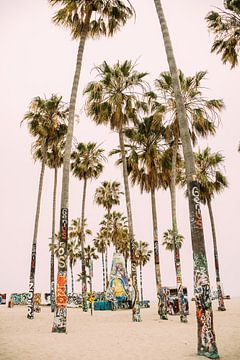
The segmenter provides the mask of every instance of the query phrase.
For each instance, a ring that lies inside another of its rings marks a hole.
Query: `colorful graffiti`
[[[13,303],[13,305],[28,305],[29,293],[12,293],[10,297],[10,298]],[[41,303],[41,293],[35,293],[34,296],[34,304],[40,305]]]
[[[77,307],[81,305],[82,303],[82,295],[77,293],[69,293],[68,296],[67,302],[68,306],[73,307]]]
[[[218,354],[216,346],[215,335],[213,328],[213,319],[211,297],[211,293],[209,284],[208,275],[206,271],[206,259],[203,255],[201,256],[195,255],[194,260],[195,265],[194,272],[194,288],[196,307],[196,311],[198,323],[198,332],[199,342],[198,351],[200,355],[207,353],[214,354],[211,356],[217,355],[211,358],[218,358]]]
[[[2,294],[4,293],[1,294],[0,292],[0,305],[5,305],[6,303],[6,293]]]
[[[60,230],[61,238],[59,242],[58,257],[58,272],[56,290],[56,303],[54,320],[52,330],[52,332],[65,333],[66,331],[67,309],[67,250],[68,228],[68,208],[62,208],[60,218]]]
[[[190,212],[193,253],[194,267],[194,292],[196,301],[196,310],[198,329],[198,354],[200,355],[209,357],[215,359],[219,358],[213,326],[213,317],[211,295],[210,286],[206,256],[203,228],[200,204],[200,196],[199,187],[197,181],[191,181],[188,185],[188,195]]]
[[[31,263],[30,274],[29,288],[28,299],[28,307],[27,318],[32,319],[34,318],[34,282],[35,276],[36,258],[36,244],[34,243],[33,242],[32,249]]]
[[[120,299],[125,300],[127,299],[129,289],[128,280],[126,273],[124,259],[122,255],[123,254],[115,253],[113,256],[111,271],[110,276],[109,286],[107,290],[107,294],[110,292],[116,299]]]

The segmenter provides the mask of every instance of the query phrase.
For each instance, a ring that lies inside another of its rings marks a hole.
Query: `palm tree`
[[[100,187],[97,188],[95,194],[95,201],[98,205],[102,205],[105,209],[107,212],[108,219],[113,205],[117,205],[121,204],[119,198],[122,193],[120,190],[120,185],[121,184],[116,181],[111,182],[105,181],[103,182],[102,182]],[[108,275],[108,265],[107,246],[106,248],[105,256],[106,268],[106,286],[108,289],[108,282],[109,284]],[[107,223],[107,238],[109,238],[109,227]]]
[[[49,99],[39,97],[35,97],[30,104],[28,113],[27,111],[24,117],[23,121],[27,121],[29,131],[32,136],[36,138],[35,144],[33,146],[33,150],[37,151],[37,149],[41,148],[42,157],[41,162],[41,168],[38,191],[37,206],[35,216],[34,232],[33,236],[31,260],[29,288],[28,311],[27,317],[30,319],[34,319],[34,296],[35,280],[36,258],[36,249],[37,243],[38,227],[40,212],[41,199],[43,184],[43,180],[45,168],[47,150],[61,138],[66,132],[66,125],[63,123],[66,117],[68,110],[62,101],[62,97],[53,94]],[[38,159],[38,154],[36,151],[35,159]]]
[[[119,30],[133,14],[133,8],[126,6],[124,1],[120,0],[83,0],[79,1],[71,0],[48,0],[52,6],[57,5],[63,6],[56,12],[53,18],[54,23],[69,29],[73,39],[79,40],[77,58],[71,93],[69,111],[68,130],[64,155],[62,184],[61,205],[61,222],[60,227],[64,226],[68,227],[68,216],[69,184],[70,162],[73,134],[76,102],[84,49],[87,37],[97,38],[102,35],[112,36],[115,32]],[[67,295],[65,290],[64,304],[62,301],[57,307],[52,332],[66,332],[67,305],[66,302]],[[60,293],[63,289],[61,283],[66,283],[67,271],[67,265],[65,261],[65,265],[59,265],[58,271],[59,277],[59,287]],[[67,246],[67,238],[63,237],[60,242],[66,258]]]
[[[225,10],[218,9],[218,11],[211,11],[207,14],[206,18],[208,25],[209,30],[215,35],[213,44],[210,52],[215,52],[222,55],[221,59],[224,64],[229,63],[233,69],[238,63],[239,52],[240,38],[240,0],[225,0],[224,3]]]
[[[157,214],[155,192],[162,185],[162,170],[161,159],[165,141],[163,137],[165,129],[161,121],[156,121],[154,116],[144,117],[143,121],[137,123],[134,128],[128,129],[125,132],[128,139],[131,142],[128,148],[129,150],[127,157],[128,172],[129,172],[133,184],[139,184],[141,192],[145,191],[151,194],[152,213],[153,225],[154,260],[155,264],[155,272],[157,291],[157,295],[159,299],[159,306],[158,311],[160,318],[166,320],[167,318],[167,305],[164,300],[162,288],[159,252]]]
[[[71,167],[73,175],[84,182],[83,187],[82,207],[81,222],[81,238],[82,264],[82,284],[83,306],[83,311],[87,311],[87,304],[86,281],[86,275],[84,253],[84,229],[85,209],[87,182],[90,179],[96,179],[100,175],[103,170],[103,162],[105,158],[103,154],[104,150],[100,148],[96,143],[89,142],[88,144],[80,143],[78,144],[75,151],[72,152],[71,157],[72,161],[71,163]]]
[[[149,244],[146,242],[141,242],[140,240],[139,244],[137,241],[136,250],[137,266],[141,267],[140,268],[140,285],[141,297],[141,301],[142,303],[144,299],[143,294],[142,267],[145,266],[150,259],[151,258],[152,250],[149,250],[148,248]]]
[[[105,254],[107,249],[108,243],[105,231],[101,231],[100,229],[100,233],[99,231],[96,236],[93,240],[93,243],[97,251],[97,252],[101,253],[102,257],[102,262],[103,280],[103,292],[107,291],[106,290],[105,279],[105,269],[104,258],[104,254]]]
[[[222,100],[218,99],[207,99],[203,96],[202,91],[201,83],[204,79],[206,75],[206,71],[199,71],[193,76],[184,77],[183,71],[179,70],[179,81],[182,93],[190,133],[193,145],[195,145],[198,136],[205,137],[210,134],[215,134],[215,124],[216,120],[219,120],[219,113],[224,106]],[[158,96],[163,102],[164,110],[165,110],[163,116],[167,123],[165,135],[172,154],[172,170],[168,177],[168,186],[170,190],[171,198],[172,222],[173,231],[177,237],[178,232],[176,210],[176,176],[177,154],[179,146],[180,132],[177,116],[177,112],[172,79],[170,72],[162,72],[159,77],[155,82],[155,84]],[[181,267],[179,255],[179,251],[176,249],[174,253],[177,283],[177,287],[183,292],[182,284]],[[180,318],[183,323],[187,321],[181,302],[183,295],[178,292],[178,297],[180,312]],[[158,109],[159,105],[158,102],[156,108]]]
[[[136,117],[136,111],[142,104],[139,100],[138,92],[145,88],[144,78],[147,73],[141,73],[135,70],[134,66],[131,61],[126,61],[121,64],[118,62],[112,66],[108,65],[106,62],[96,67],[100,80],[88,84],[84,92],[88,97],[86,105],[87,114],[98,124],[109,124],[112,130],[116,130],[119,135],[119,141],[122,158],[124,184],[128,221],[130,241],[131,262],[132,284],[135,295],[135,299],[133,299],[133,306],[132,319],[137,322],[141,320],[139,302],[139,296],[137,284],[136,264],[134,244],[134,237],[132,215],[130,195],[128,180],[127,168],[125,155],[124,136],[124,127],[129,121],[133,121]]]
[[[176,103],[180,133],[183,149],[188,189],[189,211],[193,252],[194,268],[194,288],[196,301],[198,332],[198,345],[197,350],[199,355],[214,359],[219,358],[213,325],[213,320],[212,303],[209,289],[210,289],[209,277],[208,270],[205,247],[199,196],[199,185],[196,179],[196,173],[193,153],[187,118],[186,111],[179,81],[179,77],[170,37],[161,1],[159,0],[154,0],[155,5],[161,28],[170,72],[172,77],[173,86]]]
[[[65,143],[65,134],[60,134],[60,136],[56,143],[52,144],[51,148],[48,149],[46,153],[46,165],[50,168],[54,170],[54,178],[53,195],[52,218],[52,245],[54,245],[55,232],[56,214],[56,198],[57,190],[58,168],[62,167],[63,159],[63,154]],[[54,312],[55,308],[55,284],[54,275],[55,271],[54,260],[54,253],[52,250],[50,260],[50,291],[51,307],[51,311]],[[42,160],[42,147],[37,144],[35,151],[35,157]],[[67,132],[67,126],[66,129]]]
[[[221,166],[223,165],[224,159],[220,152],[211,153],[211,149],[208,147],[201,151],[199,150],[195,155],[196,166],[197,172],[197,176],[200,188],[200,199],[202,203],[207,205],[209,212],[210,219],[212,231],[214,254],[216,277],[216,281],[218,293],[218,301],[219,303],[218,310],[225,311],[226,309],[224,304],[222,288],[221,287],[219,264],[218,255],[216,234],[215,225],[212,207],[212,202],[214,195],[220,193],[229,185],[226,178],[221,171]]]

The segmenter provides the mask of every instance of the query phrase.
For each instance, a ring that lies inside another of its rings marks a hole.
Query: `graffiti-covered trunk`
[[[105,271],[104,256],[104,252],[102,252],[102,265],[103,279],[103,291],[104,293],[106,289],[105,282]]]
[[[106,277],[106,288],[108,288],[109,283],[108,266],[108,251],[109,235],[109,229],[110,213],[110,209],[108,209],[107,214],[107,241],[105,255],[105,261]]]
[[[152,208],[153,230],[154,253],[155,274],[157,291],[158,303],[158,313],[161,319],[166,320],[167,320],[167,306],[166,295],[164,289],[162,289],[161,277],[160,266],[159,247],[158,236],[158,229],[157,216],[156,207],[155,190],[151,189],[151,204]]]
[[[219,303],[218,310],[221,311],[225,311],[226,309],[224,304],[222,286],[221,288],[220,271],[219,266],[218,253],[216,235],[215,226],[212,208],[211,204],[211,200],[208,200],[207,203],[210,218],[212,233],[213,242],[214,254],[215,265],[216,279],[217,288],[218,296],[218,305]]]
[[[84,178],[83,194],[82,203],[81,225],[81,251],[82,257],[81,261],[82,267],[82,289],[83,305],[82,307],[84,312],[87,312],[88,308],[87,299],[87,285],[86,270],[85,251],[84,252],[85,236],[84,224],[85,222],[85,210],[86,194],[87,182],[87,178]]]
[[[176,103],[180,133],[183,149],[188,190],[189,212],[194,265],[194,290],[196,302],[196,310],[198,330],[198,345],[197,350],[199,355],[205,356],[214,359],[219,358],[213,325],[213,317],[208,270],[206,256],[199,197],[199,187],[196,181],[196,174],[193,154],[186,113],[178,76],[178,72],[168,29],[161,2],[160,0],[154,0],[155,5],[161,28],[170,72],[172,79],[173,87]]]
[[[55,279],[54,254],[54,249],[55,235],[55,231],[56,211],[56,201],[57,181],[57,176],[58,170],[56,166],[55,165],[54,174],[54,179],[53,198],[52,218],[52,232],[51,241],[52,247],[50,261],[50,291],[51,307],[51,311],[54,312],[55,308],[55,284],[54,277]]]
[[[140,291],[141,297],[141,301],[142,303],[144,298],[143,297],[143,285],[142,270],[142,262],[140,262]]]
[[[55,313],[52,332],[66,333],[67,309],[67,302],[64,300],[67,299],[67,235],[62,238],[62,225],[67,226],[66,234],[68,230],[68,213],[69,191],[70,158],[71,156],[72,143],[74,126],[75,112],[76,102],[82,62],[84,49],[90,22],[92,11],[88,10],[86,15],[78,49],[77,59],[71,94],[70,100],[69,111],[68,129],[64,153],[63,166],[62,186],[61,199],[61,208],[60,231],[61,237],[59,246],[62,252],[61,259],[58,259],[58,273],[56,295],[58,290],[63,295],[62,291],[64,290],[63,303],[56,304]]]
[[[37,206],[35,216],[34,230],[32,246],[31,257],[30,273],[29,286],[28,303],[27,318],[29,319],[33,319],[34,317],[34,302],[35,282],[36,260],[36,250],[37,242],[38,228],[40,212],[41,200],[42,191],[45,166],[46,156],[47,147],[47,143],[46,140],[42,146],[43,151],[43,155],[40,174],[38,192],[37,202]]]
[[[72,294],[74,294],[74,281],[73,268],[73,264],[71,261],[70,265],[71,277],[71,282]]]
[[[126,204],[127,210],[128,223],[129,235],[130,248],[131,266],[132,290],[133,291],[132,298],[132,320],[135,322],[140,322],[141,320],[139,301],[139,294],[137,280],[136,262],[135,247],[132,216],[131,203],[129,187],[128,179],[127,166],[124,141],[123,129],[121,128],[119,131],[119,140],[122,160],[123,174],[125,193]]]
[[[176,237],[178,233],[177,221],[176,206],[176,165],[178,145],[178,137],[176,137],[173,144],[172,153],[172,163],[171,180],[170,187],[171,201],[172,223],[172,227],[174,239],[173,248],[174,246],[174,259],[176,275],[176,279],[178,295],[178,301],[180,316],[180,322],[187,323],[187,317],[184,310],[185,304],[185,300],[183,291],[182,278],[181,266],[180,253],[180,249],[176,245]]]

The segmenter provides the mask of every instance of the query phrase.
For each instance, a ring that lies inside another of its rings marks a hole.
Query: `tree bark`
[[[88,308],[87,301],[87,287],[86,270],[86,266],[84,250],[85,238],[84,226],[85,214],[86,191],[87,185],[87,180],[85,177],[84,181],[83,192],[82,206],[81,223],[81,242],[82,262],[82,287],[83,307],[83,311],[86,312],[87,312]]]
[[[73,265],[71,262],[70,266],[71,274],[71,280],[72,294],[74,294],[74,282],[73,269]]]
[[[68,228],[68,212],[69,190],[70,157],[71,153],[73,135],[75,112],[76,101],[81,69],[84,49],[90,22],[92,12],[90,9],[86,15],[83,30],[81,35],[78,49],[77,60],[70,99],[68,127],[63,163],[62,189],[61,198],[61,207],[60,230],[60,234],[62,230],[61,226]],[[56,294],[64,292],[64,302],[56,303],[56,309],[53,324],[52,332],[66,333],[67,319],[67,285],[62,286],[62,283],[67,284],[67,239],[67,235],[62,238],[62,234],[59,246],[62,254],[63,253],[62,257],[58,261],[58,279],[61,283],[57,283]]]
[[[172,228],[174,236],[174,244],[173,242],[174,250],[174,259],[176,275],[176,279],[178,296],[178,301],[180,316],[180,322],[187,323],[187,317],[184,310],[185,301],[184,296],[182,281],[181,261],[180,258],[180,249],[176,247],[176,236],[178,233],[177,221],[176,206],[176,165],[178,145],[178,137],[174,139],[172,151],[172,165],[171,180],[170,187],[171,201],[172,223]]]
[[[143,295],[143,285],[142,270],[142,264],[140,261],[140,285],[141,297],[141,301],[143,304],[143,298],[144,300]]]
[[[38,227],[40,214],[41,200],[43,184],[44,173],[45,169],[46,154],[47,148],[47,144],[46,139],[43,145],[42,144],[42,149],[43,157],[41,167],[38,190],[37,205],[35,216],[34,230],[32,246],[31,258],[30,275],[29,286],[28,303],[28,307],[27,318],[29,319],[33,319],[34,317],[34,302],[35,282],[36,260],[36,249],[37,243]]]
[[[223,292],[221,286],[220,273],[218,256],[217,241],[216,236],[215,225],[212,208],[211,204],[211,200],[207,200],[207,204],[209,212],[210,219],[211,225],[213,242],[214,254],[215,266],[216,276],[216,280],[218,296],[218,305],[219,303],[218,310],[220,311],[224,311],[226,310],[223,298]]]
[[[107,223],[107,242],[105,255],[106,273],[106,289],[108,289],[109,282],[108,278],[109,280],[108,271],[108,249],[109,233],[109,223],[110,211],[108,208],[107,213],[108,218]]]
[[[128,220],[129,236],[130,243],[131,265],[132,291],[133,291],[132,298],[132,318],[133,322],[140,322],[141,320],[139,301],[139,294],[137,280],[136,261],[135,248],[133,226],[131,204],[130,194],[128,180],[127,166],[125,150],[123,131],[122,127],[119,131],[119,140],[121,152],[122,160],[123,171],[123,175],[125,191],[125,195],[127,211]]]
[[[156,207],[155,190],[151,190],[151,202],[152,208],[153,230],[154,253],[155,274],[157,291],[157,296],[159,301],[158,306],[158,313],[161,319],[165,320],[169,319],[167,317],[167,303],[164,289],[162,287],[161,277],[160,266],[159,247],[158,236],[158,231],[157,216]]]
[[[105,273],[104,258],[104,252],[102,252],[102,264],[103,278],[103,292],[107,291],[106,290],[105,283]]]
[[[171,75],[176,102],[179,125],[184,157],[188,191],[189,212],[193,252],[194,268],[194,288],[196,303],[196,310],[198,329],[198,346],[197,350],[199,355],[205,356],[214,359],[219,358],[213,325],[213,319],[212,304],[210,292],[210,286],[207,261],[206,256],[203,230],[199,196],[199,186],[196,180],[196,176],[194,160],[186,113],[181,91],[176,63],[169,33],[162,6],[160,0],[154,0],[162,32],[166,54]]]
[[[55,230],[56,210],[56,199],[57,185],[57,181],[58,169],[55,165],[54,174],[54,178],[53,197],[52,218],[52,234],[51,241],[52,247],[50,263],[50,290],[51,308],[51,312],[54,312],[55,308],[55,279],[54,281],[55,276],[54,271],[55,273],[54,264],[54,250],[55,234]]]

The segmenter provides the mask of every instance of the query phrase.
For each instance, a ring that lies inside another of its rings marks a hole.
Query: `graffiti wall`
[[[109,286],[107,290],[107,297],[111,297],[112,296],[119,300],[123,299],[127,299],[129,289],[128,280],[126,274],[124,259],[122,255],[122,254],[115,253],[114,255],[113,253],[113,258],[110,276]]]
[[[6,303],[6,293],[2,294],[0,292],[0,305],[5,305]]]
[[[10,297],[14,305],[27,305],[28,303],[28,301],[29,293],[12,293]],[[41,293],[35,293],[34,296],[34,303],[40,305],[41,303]]]

